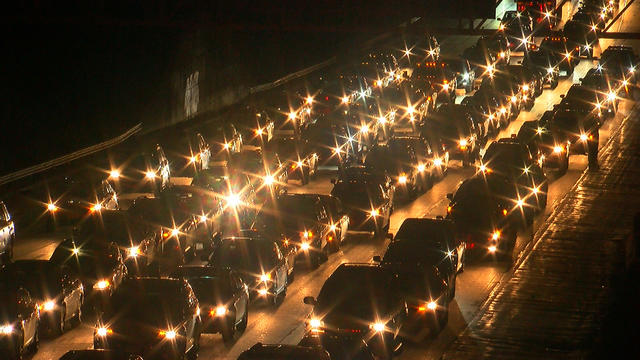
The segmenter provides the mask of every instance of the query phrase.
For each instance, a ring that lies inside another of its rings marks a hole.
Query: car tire
[[[245,305],[245,313],[240,323],[237,328],[238,332],[242,335],[245,331],[247,327],[248,323],[248,317],[249,301],[247,301]]]
[[[227,345],[231,344],[235,341],[236,337],[236,326],[229,320],[227,320],[227,322],[226,326],[222,329],[221,334],[222,334],[223,342]],[[229,316],[229,318],[233,318],[236,316]],[[275,296],[274,299],[276,298]],[[275,304],[275,299],[274,302]]]
[[[66,305],[63,304],[61,310],[55,315],[57,315],[55,327],[54,331],[56,335],[60,335],[64,333],[65,329],[66,321],[65,322],[66,314]]]
[[[195,325],[198,330],[197,334],[194,334],[194,345],[190,351],[186,354],[185,353],[185,358],[189,360],[196,360],[198,357],[200,348],[201,332],[201,325],[199,322]]]
[[[316,252],[312,252],[309,254],[309,258],[310,268],[312,269],[316,269],[318,268],[320,263],[320,258],[319,260],[320,255],[315,253]]]
[[[22,359],[24,344],[24,333],[21,331],[19,335],[14,340],[13,348],[11,350],[13,351],[9,354],[9,360],[20,360]]]
[[[557,77],[551,85],[551,89],[556,89],[559,83],[559,79],[558,81]]]
[[[301,181],[302,185],[307,185],[309,182],[310,174],[310,170],[304,171],[306,170],[303,170],[301,176]]]
[[[39,331],[39,327],[36,327],[35,331],[34,336],[30,345],[29,346],[29,352],[31,352],[33,354],[37,352],[40,344]]]
[[[82,324],[82,308],[84,301],[83,297],[81,297],[79,303],[78,308],[75,315],[73,320],[74,324],[78,326]]]

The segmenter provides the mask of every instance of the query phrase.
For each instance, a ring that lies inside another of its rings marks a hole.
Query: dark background
[[[0,18],[3,34],[0,73],[4,82],[1,92],[2,154],[0,176],[68,153],[113,137],[140,122],[147,128],[164,126],[184,119],[184,95],[187,76],[199,71],[200,112],[204,105],[229,90],[268,82],[289,73],[325,60],[339,52],[396,26],[413,17],[434,13],[439,5],[440,12],[458,14],[464,10],[484,12],[496,6],[493,1],[399,1],[329,0],[307,1],[226,1],[117,0],[113,1],[23,1],[5,6]]]

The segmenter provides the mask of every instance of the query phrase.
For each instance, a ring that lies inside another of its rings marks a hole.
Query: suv
[[[573,48],[568,42],[567,38],[560,32],[556,32],[544,37],[540,45],[540,49],[552,52],[553,53],[559,55],[554,64],[559,68],[559,76],[570,76],[573,72],[574,69],[578,64],[580,60],[578,55],[580,49]]]
[[[428,61],[423,63],[418,63],[411,76],[411,80],[415,83],[420,84],[421,87],[425,89],[433,89],[433,92],[437,95],[435,101],[437,103],[449,102],[453,103],[455,99],[455,89],[457,88],[456,75],[455,71],[445,62]],[[428,94],[432,92],[429,91],[424,91]]]
[[[632,47],[628,46],[609,46],[606,50],[602,52],[599,62],[599,69],[606,69],[609,75],[622,83],[625,80],[630,83],[635,83],[636,81],[635,73],[640,62],[640,58],[635,54]]]
[[[477,144],[478,134],[472,115],[466,106],[457,104],[447,104],[439,107],[427,120],[423,129],[423,133],[426,138],[433,139],[432,144],[441,144],[443,150],[449,153],[450,159],[461,160],[464,167],[475,161],[480,148]]]

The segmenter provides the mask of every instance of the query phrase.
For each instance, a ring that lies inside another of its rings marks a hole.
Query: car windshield
[[[451,216],[457,225],[461,225],[467,227],[474,227],[486,229],[493,226],[492,216],[491,215],[495,210],[492,206],[494,203],[489,191],[489,187],[481,178],[473,178],[464,182],[455,193],[453,200],[454,206],[452,207]]]
[[[433,129],[435,133],[439,135],[442,139],[457,140],[470,135],[470,130],[468,126],[465,126],[465,120],[467,116],[466,112],[467,111],[459,107],[453,107],[441,106],[429,121],[428,126]]]
[[[383,200],[381,197],[379,188],[372,184],[354,181],[349,181],[347,182],[338,182],[332,191],[332,195],[338,197],[343,203],[346,206],[361,208],[366,210],[381,203]]]
[[[406,265],[417,264],[436,264],[443,259],[445,255],[443,251],[433,246],[428,242],[405,240],[401,240],[390,243],[383,257],[383,264],[402,264]]]
[[[100,216],[92,217],[81,223],[79,227],[76,235],[83,240],[90,241],[98,240],[111,242],[112,241],[122,246],[131,246],[131,243],[137,234],[136,232],[137,228],[132,226],[129,220],[121,214],[113,214],[105,213]]]
[[[226,267],[243,272],[249,272],[255,274],[270,270],[276,266],[276,260],[274,252],[274,245],[272,242],[253,239],[236,238],[223,240],[221,245],[214,251],[212,258],[212,265],[217,267],[226,268]]]
[[[136,286],[122,286],[118,288],[110,300],[110,304],[104,318],[111,319],[116,317],[129,320],[138,321],[155,326],[160,325],[157,323],[169,320],[179,320],[182,316],[182,312],[184,301],[177,286],[146,286],[142,284],[136,284]]]
[[[368,320],[379,314],[384,314],[389,310],[390,304],[389,292],[393,285],[393,277],[384,270],[366,268],[362,269],[350,268],[338,268],[327,280],[323,286],[317,299],[317,307],[313,310],[319,313],[330,313],[335,317],[345,316]]]

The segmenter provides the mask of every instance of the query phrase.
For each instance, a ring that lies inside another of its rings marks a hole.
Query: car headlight
[[[175,330],[161,330],[163,331],[159,331],[158,335],[168,340],[172,340],[176,338],[177,334]]]
[[[399,175],[398,182],[400,184],[406,184],[407,180],[407,176],[405,175],[401,175],[400,177]]]
[[[464,81],[465,80],[469,80],[470,78],[469,74],[467,73],[466,72],[463,76]]]
[[[459,144],[460,148],[464,149],[466,148],[468,144],[468,140],[466,139],[461,139],[460,141],[459,139]]]
[[[371,217],[377,217],[379,215],[379,211],[376,209],[372,209],[369,213]]]
[[[384,331],[386,327],[384,323],[380,322],[376,322],[369,325],[369,328],[376,332],[382,332]]]
[[[215,315],[217,317],[221,317],[226,315],[227,313],[227,309],[225,306],[222,305],[218,306],[213,310],[209,311],[211,315]]]
[[[4,325],[0,326],[0,334],[3,335],[8,335],[12,334],[13,330],[13,326],[9,324]]]
[[[148,179],[154,179],[156,177],[156,173],[153,171],[148,171],[145,173],[145,177]]]
[[[529,85],[525,84],[522,86],[522,90],[526,92],[527,91],[529,90]]]
[[[101,337],[105,337],[108,335],[112,334],[113,332],[112,330],[106,327],[100,327],[96,329],[96,334]]]
[[[424,164],[420,164],[419,166],[418,164],[417,170],[421,173],[425,171],[426,170],[426,166]]]
[[[558,154],[563,152],[564,150],[565,149],[561,146],[555,146],[553,150],[554,152],[554,153]]]
[[[258,294],[261,296],[266,296],[268,294],[268,290],[266,288],[262,288],[258,290]]]
[[[300,245],[300,250],[304,251],[308,251],[310,248],[310,247],[309,243],[303,242]]]
[[[501,236],[501,232],[498,230],[497,230],[493,232],[492,236],[492,240],[496,241],[499,240],[500,236]]]
[[[609,101],[613,101],[616,99],[616,95],[615,92],[611,91],[607,94],[607,98]]]
[[[111,285],[109,280],[101,280],[97,282],[96,282],[93,287],[94,290],[104,290],[110,287],[110,285]]]
[[[433,159],[435,160],[433,161],[435,166],[441,166],[443,163],[442,159],[438,158],[435,158],[437,159]]]
[[[50,300],[43,303],[38,306],[38,309],[42,311],[52,311],[55,307],[55,302]]]
[[[443,90],[447,90],[449,89],[449,85],[446,81],[443,85]]]
[[[141,254],[141,250],[140,250],[139,246],[133,246],[128,249],[128,253],[129,257],[136,257]]]
[[[494,245],[492,245],[488,247],[488,251],[491,253],[495,253],[497,251],[497,247]]]
[[[59,209],[56,205],[52,203],[48,203],[47,206],[47,210],[50,212],[55,212]]]
[[[547,73],[549,74],[553,74],[554,70],[552,67],[548,67],[550,68],[547,68]]]
[[[259,278],[261,282],[267,282],[271,280],[271,274],[267,274],[263,273],[264,274],[261,274]]]
[[[309,325],[311,329],[318,329],[323,326],[323,322],[321,320],[314,318],[313,318],[309,320]]]
[[[510,100],[512,101],[510,102],[516,103],[518,99],[517,98],[514,94],[513,96],[511,96]]]
[[[585,133],[581,134],[580,135],[580,140],[584,142],[587,141],[588,137],[587,134],[583,134]]]
[[[427,309],[432,310],[432,311],[436,309],[437,307],[437,303],[434,301],[430,301],[430,302],[426,304]]]

